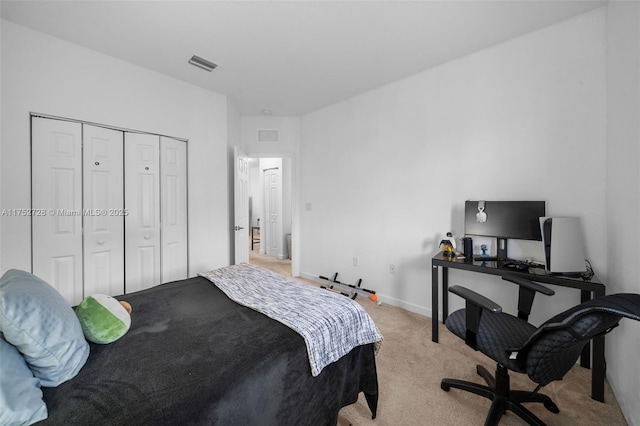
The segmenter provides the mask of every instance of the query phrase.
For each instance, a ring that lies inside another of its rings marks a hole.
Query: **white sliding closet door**
[[[142,290],[165,282],[188,278],[187,193],[187,145],[184,141],[143,133],[136,133],[59,119],[32,117],[32,271],[57,289],[71,305],[79,304],[86,295],[97,294],[117,295]]]
[[[83,185],[84,259],[84,287],[85,295],[97,294],[118,295],[124,293],[124,199],[123,176],[123,132],[84,124],[83,129]]]
[[[37,117],[32,118],[32,206],[34,213],[32,220],[32,272],[56,288],[70,304],[77,304],[83,299],[82,206],[82,163],[81,124]]]
[[[160,177],[159,136],[146,134],[125,133],[125,208],[129,212],[125,219],[125,269],[126,273],[125,286],[127,293],[145,289],[161,283],[161,270]]]
[[[162,234],[162,282],[168,282],[188,278],[187,261],[187,171],[186,167],[187,149],[185,142],[166,137],[160,137],[161,182],[161,212]]]

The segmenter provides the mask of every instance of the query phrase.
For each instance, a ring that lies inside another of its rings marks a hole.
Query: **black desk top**
[[[533,267],[523,270],[505,266],[501,260],[493,261],[475,261],[470,258],[448,258],[443,256],[442,251],[432,257],[432,265],[444,267],[502,276],[507,275],[511,275],[522,276],[537,282],[575,288],[582,290],[593,291],[604,296],[606,286],[594,276],[588,281],[580,277],[574,277],[566,275],[554,274],[548,272],[543,268]]]

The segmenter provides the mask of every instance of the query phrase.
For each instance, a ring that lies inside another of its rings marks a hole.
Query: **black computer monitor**
[[[498,257],[506,257],[506,239],[512,239],[542,241],[539,218],[545,216],[545,201],[465,201],[465,234],[498,238]]]

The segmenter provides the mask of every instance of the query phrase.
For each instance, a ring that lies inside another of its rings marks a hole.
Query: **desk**
[[[439,268],[442,268],[442,323],[446,320],[448,313],[448,272],[449,268],[457,269],[498,276],[513,275],[525,277],[539,283],[574,288],[581,291],[581,302],[605,295],[605,284],[598,282],[595,278],[591,281],[585,281],[581,279],[549,274],[540,268],[529,268],[529,271],[521,271],[503,266],[501,261],[478,262],[471,259],[450,259],[443,257],[441,252],[432,258],[432,342],[438,342]],[[586,346],[581,355],[581,365],[586,368],[592,368],[592,398],[604,403],[604,382],[605,374],[604,337],[593,338],[593,362],[591,366],[591,344]]]

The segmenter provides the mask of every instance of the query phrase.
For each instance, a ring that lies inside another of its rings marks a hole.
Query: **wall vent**
[[[193,55],[188,61],[188,63],[202,69],[207,71],[210,72],[218,66],[214,63],[207,60],[196,55]]]
[[[275,129],[259,129],[257,133],[257,141],[260,142],[268,142],[272,143],[275,142],[279,142],[279,130]]]

